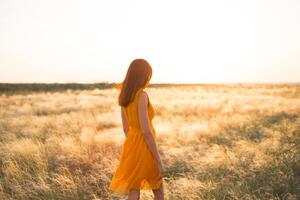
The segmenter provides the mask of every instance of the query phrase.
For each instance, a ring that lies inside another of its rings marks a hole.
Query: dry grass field
[[[174,200],[227,199],[282,199],[293,200],[300,199],[300,84],[288,85],[216,85],[152,87],[146,88],[156,112],[153,123],[158,135],[158,144],[164,166],[166,199]],[[120,150],[124,137],[121,126],[120,109],[117,104],[118,89],[94,89],[28,92],[0,92],[0,199],[29,200],[51,199],[55,200],[114,199],[127,199],[123,196],[113,195],[107,187],[117,166]],[[141,194],[141,199],[147,200],[152,198],[152,193],[144,190]]]

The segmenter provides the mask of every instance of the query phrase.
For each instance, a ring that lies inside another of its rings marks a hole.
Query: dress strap
[[[139,88],[141,89],[138,89],[135,95],[135,96],[137,99],[139,95],[144,88]]]

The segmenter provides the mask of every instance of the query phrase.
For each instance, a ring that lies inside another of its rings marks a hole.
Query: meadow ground
[[[156,112],[153,122],[158,138],[157,142],[164,166],[166,199],[174,200],[223,199],[282,199],[293,200],[300,199],[300,84],[289,85],[223,85],[160,87],[146,88]],[[93,199],[125,199],[125,197],[112,194],[107,187],[116,168],[124,135],[121,127],[120,108],[117,104],[118,89],[107,89],[25,92],[3,92],[0,97],[0,199],[34,200],[45,199],[70,199],[74,200]],[[140,199],[152,199],[152,194],[148,191],[143,191]]]

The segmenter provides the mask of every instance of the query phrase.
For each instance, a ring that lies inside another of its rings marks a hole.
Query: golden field
[[[246,85],[210,85],[151,87],[146,89],[156,112],[153,122],[158,138],[157,142],[164,166],[164,180],[166,199],[174,200],[225,199],[282,199],[293,200],[300,199],[300,84],[270,85]],[[113,195],[107,187],[116,168],[124,136],[121,125],[120,108],[117,104],[118,89],[113,88],[92,89],[28,92],[4,91],[0,95],[0,199],[34,200],[47,199],[70,199],[74,200],[93,199],[126,199],[126,197]],[[141,199],[152,199],[152,193],[144,190],[141,194]]]

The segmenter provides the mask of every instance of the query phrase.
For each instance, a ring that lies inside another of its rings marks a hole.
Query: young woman
[[[152,76],[152,69],[149,63],[143,59],[135,59],[130,64],[119,95],[118,102],[121,107],[121,115],[123,128],[126,138],[123,144],[120,158],[120,162],[110,184],[110,189],[115,192],[121,194],[128,194],[128,200],[138,200],[140,195],[140,190],[145,189],[152,189],[155,200],[164,200],[163,183],[163,173],[162,164],[156,144],[156,133],[152,123],[155,112],[147,94],[143,89],[147,87]]]

